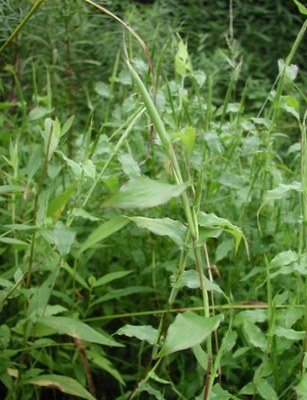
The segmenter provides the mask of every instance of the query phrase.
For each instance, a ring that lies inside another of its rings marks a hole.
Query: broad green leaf
[[[299,383],[295,388],[298,395],[302,396],[302,399],[300,400],[306,400],[307,396],[307,372],[305,372],[302,376],[302,377]]]
[[[307,9],[301,2],[297,0],[293,0],[297,6],[301,14],[306,15],[307,15]]]
[[[158,334],[158,330],[149,325],[139,325],[139,326],[127,324],[121,328],[115,333],[118,335],[124,335],[130,337],[134,337],[142,341],[147,341],[148,343],[153,345],[156,341]]]
[[[139,177],[141,176],[141,172],[139,167],[137,163],[134,159],[131,154],[127,153],[119,155],[119,158],[122,168],[124,172],[130,179],[133,178]]]
[[[170,278],[174,282],[172,285],[177,288],[186,287],[193,289],[200,288],[200,283],[198,274],[196,270],[185,270],[180,278],[179,282],[175,282],[176,277],[174,275]],[[204,275],[203,277],[207,291],[215,291],[219,293],[223,293],[221,289],[218,285],[213,282],[209,281]]]
[[[30,122],[41,118],[44,117],[50,113],[50,111],[48,108],[41,106],[35,106],[30,112],[28,117]]]
[[[275,328],[275,332],[274,332],[276,336],[281,337],[288,338],[286,339],[297,341],[302,340],[305,338],[306,332],[304,331],[296,331],[292,329],[288,329],[280,326],[276,326]]]
[[[293,262],[297,261],[298,257],[298,254],[295,252],[291,250],[289,250],[280,253],[271,260],[270,265],[269,263],[270,268],[274,268],[292,264]]]
[[[267,380],[261,379],[260,381],[256,383],[256,387],[258,392],[263,399],[268,400],[278,400],[278,397],[273,387],[272,386]]]
[[[56,197],[49,203],[47,211],[47,216],[52,218],[54,220],[58,220],[65,208],[68,202],[76,187],[76,183],[74,183],[66,189],[66,190]]]
[[[125,386],[125,383],[122,377],[118,371],[113,365],[110,360],[103,356],[99,354],[100,353],[96,350],[86,350],[86,354],[88,359],[94,364],[110,374],[111,375],[119,382],[123,385]]]
[[[176,133],[173,134],[173,137],[181,140],[185,147],[188,157],[190,157],[193,151],[195,142],[196,134],[196,129],[193,127],[186,127],[184,130],[184,131]]]
[[[207,370],[208,362],[208,357],[204,350],[202,348],[200,344],[193,346],[193,353],[198,363],[204,370],[205,371]]]
[[[259,216],[259,214],[261,210],[268,202],[273,201],[279,199],[283,197],[289,192],[293,190],[293,191],[300,192],[302,191],[301,184],[300,182],[296,181],[295,181],[290,184],[285,184],[281,183],[274,189],[267,191],[264,197],[264,200],[262,204],[257,213]]]
[[[100,286],[105,285],[115,280],[120,279],[132,273],[134,271],[130,270],[126,270],[128,271],[118,271],[109,273],[96,280],[95,281],[92,286],[95,288]]]
[[[241,240],[244,236],[242,230],[238,227],[232,224],[229,220],[222,218],[218,217],[213,213],[207,214],[203,212],[199,212],[197,219],[200,226],[213,229],[220,228],[229,233],[234,237],[236,245],[235,244],[235,249],[237,250]]]
[[[44,387],[50,387],[53,389],[57,389],[64,393],[65,393],[89,400],[96,400],[78,381],[67,376],[64,376],[51,374],[49,375],[41,375],[33,379],[26,381],[27,384],[32,384]]]
[[[106,84],[106,83],[99,81],[98,83],[97,81],[94,87],[95,92],[100,96],[104,98],[108,98],[110,95],[110,90],[109,85]]]
[[[87,159],[89,160],[85,160],[82,164],[82,169],[85,177],[88,177],[94,180],[96,176],[96,167],[94,163],[91,160]]]
[[[224,316],[220,315],[215,317],[206,318],[188,310],[187,312],[177,315],[174,322],[169,327],[164,345],[156,357],[157,358],[165,356],[172,353],[190,348],[202,343],[213,331],[217,329]]]
[[[121,216],[117,216],[108,221],[101,225],[92,232],[81,246],[78,253],[79,255],[89,248],[93,247],[99,242],[110,236],[121,229],[129,223],[129,220],[126,218]]]
[[[151,208],[166,203],[171,199],[180,195],[185,191],[187,186],[186,184],[178,185],[172,185],[170,184],[152,180],[148,178],[141,177],[129,181],[120,188],[118,192],[114,194],[111,198],[102,204],[102,207],[109,207],[138,209]]]
[[[283,59],[279,59],[278,61],[278,65],[279,73],[283,73],[289,80],[294,81],[296,78],[299,70],[298,66],[294,64],[288,65],[286,65]]]
[[[33,331],[33,336],[43,336],[37,334],[39,326],[50,328],[54,333],[61,334],[65,334],[72,337],[88,342],[101,344],[101,345],[122,347],[123,346],[112,339],[98,332],[92,328],[88,325],[76,319],[71,318],[67,317],[57,317],[51,316],[47,317],[38,318]]]
[[[59,220],[56,224],[54,231],[54,243],[61,256],[65,256],[65,255],[69,254],[72,245],[76,235],[76,232],[71,229],[67,227],[60,221]]]
[[[257,347],[264,351],[266,347],[266,338],[264,334],[257,325],[247,320],[246,320],[243,325],[244,331],[249,342],[249,343],[255,347]]]
[[[126,217],[135,223],[138,227],[143,229],[147,229],[153,233],[162,236],[167,236],[175,242],[178,246],[182,247],[184,243],[187,233],[187,229],[181,222],[167,218],[157,219],[142,217]]]

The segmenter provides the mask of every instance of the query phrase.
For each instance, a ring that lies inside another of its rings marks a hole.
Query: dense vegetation
[[[91,0],[2,1],[0,12],[0,186],[1,216],[0,255],[0,397],[7,400],[28,399],[190,399],[205,400],[250,399],[280,400],[307,399],[307,216],[306,72],[305,68],[307,11],[302,3],[278,1],[265,2],[178,0],[95,2]]]

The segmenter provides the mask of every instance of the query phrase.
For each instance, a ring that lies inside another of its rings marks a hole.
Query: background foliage
[[[163,1],[149,2],[115,1],[101,4],[121,18],[143,38],[152,56],[155,81],[140,45],[118,23],[84,1],[45,1],[0,55],[0,205],[1,209],[0,342],[0,367],[1,397],[7,399],[73,398],[102,399],[291,399],[307,397],[306,326],[307,322],[306,245],[306,73],[304,69],[306,14],[293,2],[247,2]],[[35,2],[3,0],[0,15],[0,43],[1,47]],[[155,105],[146,99],[155,94]]]

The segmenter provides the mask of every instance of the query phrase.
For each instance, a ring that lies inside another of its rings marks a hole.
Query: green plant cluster
[[[0,197],[1,219],[0,246],[0,397],[6,400],[53,399],[176,399],[217,400],[240,399],[286,400],[307,398],[307,217],[306,71],[303,63],[307,8],[297,0],[286,7],[281,2],[253,5],[242,1],[216,2],[214,7],[204,1],[157,1],[146,5],[141,2],[113,1],[106,5],[92,0],[16,1],[4,0],[0,16]],[[273,21],[279,20],[283,38]],[[263,26],[258,21],[259,14],[267,23]],[[202,20],[211,13],[207,25]]]

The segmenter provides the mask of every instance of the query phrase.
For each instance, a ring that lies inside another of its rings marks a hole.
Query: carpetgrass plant
[[[242,83],[240,74],[245,67],[244,54],[234,32],[238,9],[229,1],[229,24],[225,29],[225,48],[203,57],[188,50],[188,42],[174,29],[156,25],[159,7],[143,6],[141,15],[137,6],[124,7],[117,1],[109,9],[91,0],[55,2],[33,1],[30,10],[20,9],[21,17],[9,37],[10,25],[3,25],[6,38],[0,50],[5,59],[0,77],[1,206],[0,345],[0,365],[1,397],[8,400],[53,398],[116,399],[266,399],[304,399],[307,395],[307,299],[306,98],[302,84],[307,74],[294,63],[307,27],[306,19],[297,29],[296,38],[282,59],[275,61],[278,74],[269,91],[258,87],[261,78],[251,76]],[[6,0],[2,19],[8,22],[14,3]],[[40,58],[31,55],[32,41],[41,44]],[[298,16],[307,16],[307,9],[296,0]],[[137,33],[136,27],[146,26],[145,41]],[[103,23],[105,41],[95,40]],[[102,53],[105,45],[113,58],[112,63]],[[27,45],[27,58],[20,47],[24,40]],[[52,32],[44,27],[49,22]]]

